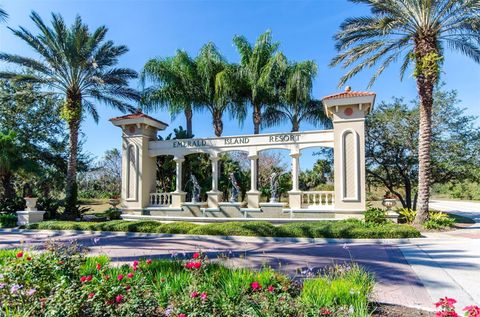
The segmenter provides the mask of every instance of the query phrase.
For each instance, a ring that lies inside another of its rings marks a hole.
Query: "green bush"
[[[380,208],[375,208],[371,207],[366,210],[364,214],[365,220],[365,222],[370,223],[379,224],[383,224],[387,223],[387,218],[386,211]]]
[[[420,237],[420,231],[408,225],[402,225],[389,222],[383,224],[367,223],[359,220],[349,219],[350,220],[331,221],[299,222],[277,225],[265,221],[245,222],[235,222],[215,223],[204,225],[185,222],[163,223],[156,221],[128,221],[118,220],[102,222],[46,221],[28,225],[27,228],[31,229],[54,230],[80,230],[103,231],[138,232],[151,233],[182,234],[207,235],[236,236],[286,237],[329,238],[407,238]]]
[[[117,220],[121,219],[121,210],[117,208],[113,208],[113,207],[108,209],[104,212],[108,219],[113,220]]]
[[[455,222],[455,219],[451,218],[448,214],[441,212],[430,212],[429,214],[429,218],[428,220],[424,222],[423,226],[427,229],[440,229],[449,228],[453,226]]]
[[[12,228],[17,226],[17,216],[16,214],[8,213],[6,214],[0,214],[0,228]]]
[[[399,222],[411,224],[414,220],[416,216],[416,211],[409,208],[402,208],[397,210],[398,214],[399,212]]]

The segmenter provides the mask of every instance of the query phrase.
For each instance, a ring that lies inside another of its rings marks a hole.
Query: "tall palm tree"
[[[286,66],[284,72],[281,76],[283,77],[281,86],[275,89],[279,94],[279,99],[278,103],[267,106],[262,116],[264,119],[263,124],[266,126],[274,126],[286,121],[290,122],[292,126],[292,132],[299,131],[301,121],[306,121],[315,125],[328,125],[330,121],[325,114],[321,102],[317,100],[313,100],[311,94],[314,78],[317,72],[317,66],[314,61],[303,61],[305,62],[292,63]]]
[[[214,131],[216,136],[219,137],[223,134],[223,113],[229,108],[231,117],[240,117],[245,113],[237,109],[234,99],[236,69],[234,65],[229,65],[213,43],[209,42],[202,47],[196,59],[197,70],[200,81],[201,92],[200,93],[200,104],[212,114]]]
[[[445,47],[456,50],[480,64],[480,2],[475,0],[349,0],[353,2],[368,4],[371,9],[371,16],[346,19],[336,36],[338,55],[332,60],[331,65],[339,65],[350,70],[340,79],[340,86],[363,69],[379,65],[370,82],[369,87],[387,67],[401,57],[403,61],[400,68],[401,79],[411,63],[415,64],[414,71],[420,102],[419,162],[418,203],[416,223],[423,223],[428,217],[429,190],[431,181],[430,160],[432,127],[431,122],[434,87],[438,82]]]
[[[259,134],[262,120],[262,111],[265,106],[272,103],[272,99],[274,99],[275,95],[271,88],[272,86],[271,80],[274,78],[271,73],[275,68],[275,63],[282,63],[283,55],[278,52],[279,42],[273,42],[271,32],[268,30],[258,37],[253,47],[244,36],[235,36],[233,40],[241,57],[240,66],[240,70],[245,88],[242,93],[244,100],[248,102],[253,108],[253,114],[254,134]]]
[[[71,27],[67,27],[63,18],[57,14],[52,14],[52,27],[48,27],[36,12],[32,12],[31,18],[40,32],[37,36],[20,26],[18,30],[11,29],[13,33],[28,44],[39,55],[39,59],[30,58],[6,53],[0,53],[0,60],[19,65],[22,69],[18,72],[0,72],[0,78],[10,79],[19,82],[27,82],[41,85],[50,93],[58,95],[65,99],[61,114],[62,118],[66,121],[70,131],[69,140],[69,156],[67,174],[65,211],[64,217],[76,217],[77,188],[76,183],[78,144],[78,139],[80,123],[88,112],[97,123],[99,117],[94,101],[100,102],[119,110],[123,112],[135,109],[127,101],[139,100],[139,95],[137,91],[128,87],[129,80],[137,77],[137,73],[131,69],[115,67],[119,57],[128,51],[127,46],[115,46],[113,42],[105,40],[107,29],[104,25],[91,32],[78,15]]]
[[[154,83],[154,86],[147,88],[144,94],[144,103],[147,108],[163,107],[167,107],[173,118],[180,113],[183,112],[186,119],[187,136],[190,138],[193,134],[192,127],[193,109],[199,105],[200,83],[200,79],[197,72],[197,66],[194,60],[184,51],[178,50],[174,57],[152,59],[147,62],[141,74],[142,83],[148,78]]]

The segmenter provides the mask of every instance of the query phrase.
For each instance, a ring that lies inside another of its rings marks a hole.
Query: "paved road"
[[[433,310],[433,301],[444,296],[457,298],[460,308],[467,304],[480,303],[480,270],[479,223],[472,228],[451,233],[429,234],[427,238],[404,240],[350,240],[344,248],[345,241],[335,240],[314,240],[300,239],[296,241],[276,241],[272,239],[248,238],[229,240],[216,237],[205,237],[153,235],[146,236],[105,233],[84,234],[72,233],[32,232],[14,233],[0,232],[0,248],[41,246],[45,241],[54,239],[65,241],[75,239],[90,247],[91,254],[107,254],[117,263],[130,262],[141,257],[165,258],[175,254],[188,257],[190,253],[200,249],[208,253],[211,259],[223,254],[229,256],[228,265],[257,268],[268,265],[296,277],[302,277],[297,272],[308,269],[316,270],[331,264],[354,260],[376,275],[375,299],[383,302]],[[480,204],[464,205],[458,202],[435,202],[431,204],[437,209],[444,208],[480,219]]]

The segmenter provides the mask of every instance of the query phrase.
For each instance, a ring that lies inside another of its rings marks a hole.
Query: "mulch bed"
[[[392,317],[434,317],[435,313],[418,309],[410,308],[402,306],[393,305],[387,304],[381,304],[377,303],[376,308],[372,316],[375,317],[385,316]]]

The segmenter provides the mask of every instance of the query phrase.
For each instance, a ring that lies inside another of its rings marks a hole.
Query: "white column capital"
[[[185,158],[183,157],[174,157],[174,158],[173,160],[177,163],[181,163],[185,161]]]
[[[257,155],[259,154],[250,154],[249,156],[248,154],[248,159],[253,160],[257,160],[259,156]]]
[[[293,153],[292,154],[291,152],[290,157],[295,158],[299,158],[301,155],[301,153],[297,152]]]

